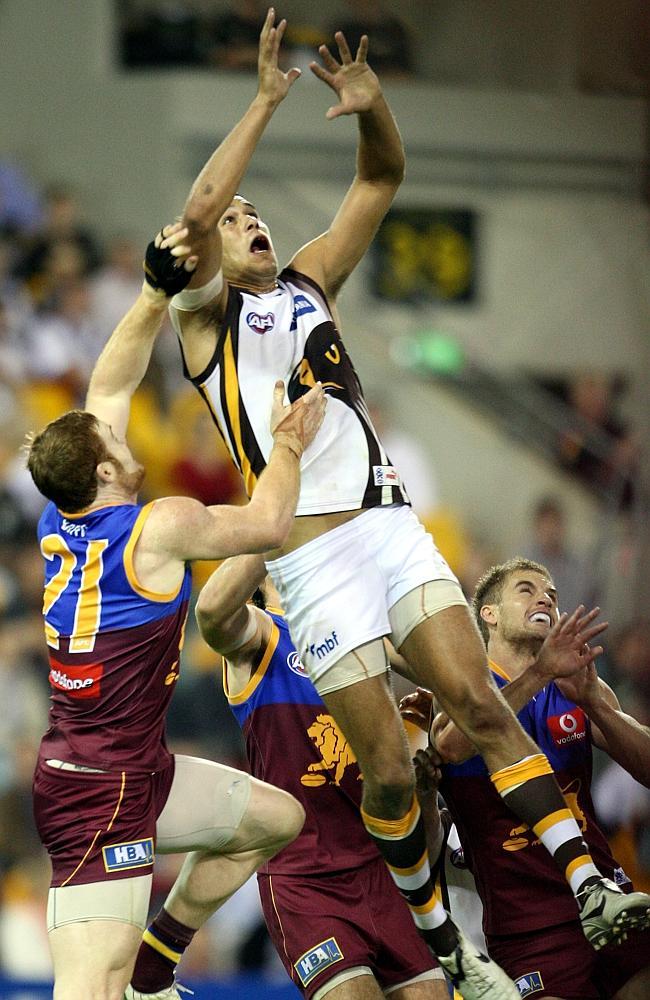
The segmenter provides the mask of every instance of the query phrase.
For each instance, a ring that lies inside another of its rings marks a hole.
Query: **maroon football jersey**
[[[243,731],[252,775],[293,793],[305,808],[306,820],[300,835],[259,870],[268,874],[315,875],[355,868],[380,855],[363,826],[359,810],[362,793],[362,778],[352,750],[309,679],[292,642],[284,618],[273,613],[274,626],[267,650],[256,672],[240,695],[229,697],[230,706]]]

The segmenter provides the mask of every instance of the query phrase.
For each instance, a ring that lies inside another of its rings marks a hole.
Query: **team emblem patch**
[[[273,313],[269,313],[262,315],[250,311],[246,317],[246,321],[249,327],[257,334],[262,335],[273,329],[275,322],[275,317]]]
[[[291,671],[300,676],[304,677],[308,676],[307,671],[299,656],[298,652],[294,651],[287,656],[287,665]]]
[[[342,960],[344,956],[335,939],[333,937],[322,942],[309,951],[303,954],[294,965],[303,986],[306,987],[313,979],[317,975],[330,966]]]
[[[515,984],[522,998],[531,995],[545,988],[543,982],[540,972],[536,971],[525,975],[516,980]]]
[[[144,867],[152,865],[154,860],[154,847],[152,838],[147,838],[139,841],[130,842],[108,846],[103,848],[104,865],[107,872]]]
[[[559,747],[574,743],[583,741],[586,737],[586,720],[583,710],[576,706],[570,712],[548,717],[548,727],[554,742]]]

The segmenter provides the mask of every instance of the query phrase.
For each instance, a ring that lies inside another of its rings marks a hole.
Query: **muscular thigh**
[[[399,651],[409,663],[413,681],[433,691],[444,709],[453,716],[457,706],[473,701],[483,692],[495,693],[496,689],[488,668],[486,650],[466,604],[447,607],[420,622],[400,645]]]

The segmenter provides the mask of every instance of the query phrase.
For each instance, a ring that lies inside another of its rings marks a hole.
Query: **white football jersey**
[[[336,327],[324,293],[313,280],[291,269],[283,270],[274,291],[257,293],[230,285],[224,320],[212,360],[201,374],[190,379],[205,400],[237,467],[242,472],[249,497],[267,462],[273,443],[269,426],[274,384],[279,378],[285,382],[289,401],[294,402],[319,380],[329,397],[324,423],[301,461],[301,487],[297,515],[305,515],[409,503],[405,488],[385,452],[372,425],[357,376]],[[177,313],[172,302],[171,318],[182,344],[182,337]]]

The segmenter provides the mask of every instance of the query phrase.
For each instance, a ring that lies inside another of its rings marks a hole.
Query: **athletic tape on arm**
[[[233,638],[227,647],[221,645],[219,651],[224,657],[226,657],[242,647],[252,639],[256,632],[258,627],[257,616],[253,609],[248,608],[248,622],[235,638]]]
[[[176,309],[183,311],[197,311],[206,305],[219,295],[223,287],[223,274],[221,268],[214,277],[206,284],[198,288],[191,289],[187,288],[174,296],[171,301],[171,306]]]

